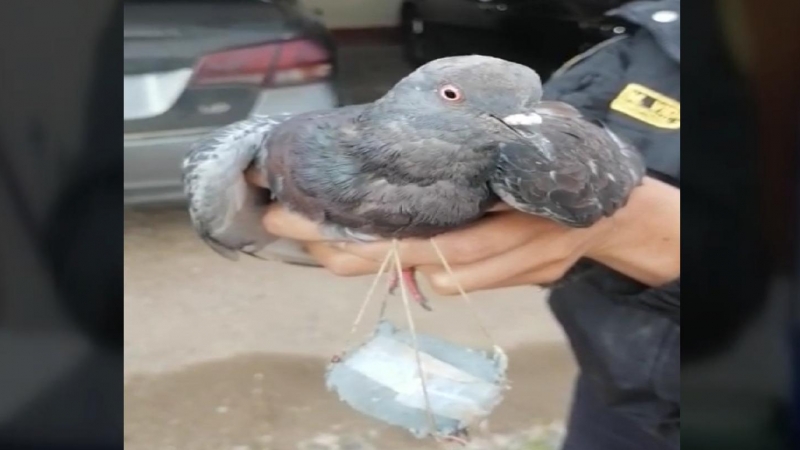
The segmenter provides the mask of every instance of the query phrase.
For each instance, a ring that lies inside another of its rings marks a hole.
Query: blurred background
[[[559,1],[429,0],[275,0],[125,0],[125,344],[125,422],[126,449],[392,449],[429,448],[402,430],[391,429],[355,413],[323,389],[323,369],[329,356],[341,349],[353,317],[371,279],[338,279],[321,270],[253,260],[230,263],[206,248],[191,230],[183,204],[179,167],[189,144],[208,131],[254,114],[295,113],[375,100],[419,64],[443,56],[477,53],[507,58],[532,66],[545,78],[570,57],[626,29],[602,17],[602,4],[594,14],[579,14]],[[576,368],[560,330],[547,309],[544,291],[530,288],[504,290],[477,296],[491,331],[510,354],[513,392],[490,422],[490,434],[473,444],[482,449],[557,448]],[[418,317],[421,330],[465,344],[485,347],[477,326],[459,303],[448,299],[437,305],[435,313]],[[392,317],[404,324],[400,309]]]
[[[601,15],[609,2],[566,2],[554,0],[125,0],[124,62],[125,330],[125,442],[128,449],[428,449],[406,433],[358,416],[323,389],[323,367],[331,354],[341,349],[352,318],[370,280],[336,278],[321,270],[253,260],[230,263],[208,250],[192,232],[183,208],[179,166],[190,142],[212,129],[257,114],[307,111],[375,100],[417,65],[442,56],[475,53],[496,56],[529,65],[546,78],[566,61],[597,43],[626,31],[625,26]],[[769,302],[734,346],[710,359],[684,367],[684,390],[698,403],[683,417],[685,433],[701,442],[725,442],[724,448],[778,448],[788,420],[789,377],[785,360],[789,280],[777,279]],[[547,310],[544,291],[526,288],[502,290],[476,296],[481,314],[510,355],[513,390],[490,421],[490,428],[474,449],[556,449],[562,433],[575,367],[560,329]],[[437,301],[435,313],[418,317],[421,330],[468,345],[483,345],[477,327],[455,301]]]
[[[318,270],[247,260],[234,264],[217,257],[191,234],[180,196],[178,163],[190,140],[211,128],[260,112],[305,110],[374,99],[421,61],[448,54],[478,52],[502,56],[533,66],[544,75],[592,43],[624,31],[600,17],[614,0],[557,1],[401,0],[210,1],[7,0],[0,3],[0,357],[0,449],[121,449],[149,449],[398,449],[423,448],[403,431],[389,429],[356,415],[322,389],[322,370],[331,353],[340,350],[368,280],[341,280]],[[798,107],[800,96],[800,2],[720,0],[684,4],[684,50],[688,113],[684,176],[695,185],[723,171],[735,179],[736,163],[709,169],[713,151],[740,162],[757,149],[720,146],[703,131],[710,121],[729,128],[747,125],[759,133],[758,155],[765,160],[760,182],[770,187],[754,220],[769,223],[771,247],[794,260],[775,273],[761,309],[748,309],[699,285],[711,273],[736,289],[753,277],[725,278],[707,245],[688,245],[689,323],[686,345],[712,339],[719,314],[748,315],[738,339],[711,356],[683,363],[683,438],[687,449],[778,449],[792,417],[800,426],[800,377],[796,377],[794,416],[787,407],[790,379],[786,349],[788,321],[795,322],[795,367],[800,370],[800,308],[797,301],[797,229]],[[560,330],[543,303],[546,292],[519,288],[476,297],[490,329],[510,353],[513,390],[489,423],[492,434],[477,447],[551,449],[559,439],[575,367]],[[732,42],[727,51],[743,67],[755,106],[700,112],[742,92],[723,92],[718,58],[708,56],[710,5],[722,14]],[[468,345],[484,345],[477,328],[454,302],[439,300],[436,313],[419,316],[421,330]],[[718,240],[735,246],[755,236],[729,234]],[[730,204],[752,209],[733,191]],[[395,305],[390,314],[402,323]],[[118,152],[121,132],[125,150]]]

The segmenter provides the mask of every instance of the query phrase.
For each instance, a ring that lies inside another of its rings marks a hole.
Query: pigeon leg
[[[402,281],[394,271],[392,272],[389,284],[388,290],[390,294],[393,294],[401,282],[406,286],[412,299],[419,303],[422,308],[428,311],[432,311],[425,296],[421,293],[415,277],[415,268],[402,269]]]

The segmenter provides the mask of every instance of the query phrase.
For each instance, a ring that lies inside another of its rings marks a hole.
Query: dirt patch
[[[368,277],[340,278],[321,270],[245,258],[233,263],[213,253],[192,232],[186,212],[178,209],[125,211],[125,414],[126,448],[134,450],[356,450],[431,449],[437,447],[354,412],[324,388],[323,373],[329,356],[343,349],[351,323],[372,280]],[[472,299],[485,327],[509,354],[512,389],[491,420],[491,432],[517,435],[529,433],[534,425],[564,418],[575,368],[562,331],[546,306],[545,292],[532,288],[513,288],[475,294]],[[418,331],[464,345],[486,348],[489,344],[463,303],[456,298],[433,298],[434,313],[414,309]],[[388,317],[399,326],[406,322],[399,298],[390,299]],[[361,334],[368,333],[377,315],[378,302],[367,314]],[[517,438],[497,435],[502,450],[516,449],[506,443]],[[477,450],[495,450],[484,445]]]
[[[320,448],[400,450],[441,448],[430,442],[417,440],[403,430],[387,426],[353,411],[324,388],[323,375],[326,359],[285,355],[262,355],[254,354],[194,365],[173,373],[131,377],[125,389],[125,448],[131,450],[183,449],[200,450],[287,450]],[[570,355],[562,345],[542,344],[517,348],[509,352],[512,389],[490,420],[491,433],[504,434],[527,429],[538,423],[548,423],[563,417],[569,398],[568,394],[574,372],[574,365]]]

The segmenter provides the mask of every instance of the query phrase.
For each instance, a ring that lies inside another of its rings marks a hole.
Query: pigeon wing
[[[525,119],[510,125],[524,138],[518,143],[505,145],[501,150],[497,169],[490,183],[493,190],[504,202],[521,211],[551,219],[571,227],[589,227],[603,217],[610,216],[625,204],[632,190],[641,183],[645,170],[642,158],[635,149],[621,140],[607,128],[584,119],[576,109],[564,103],[554,102],[541,102]]]
[[[183,162],[183,182],[192,224],[197,233],[210,247],[223,256],[236,260],[239,252],[253,256],[275,239],[266,233],[261,223],[265,207],[271,199],[270,192],[246,182],[244,175],[245,170],[254,163],[266,175],[266,159],[268,151],[265,144],[272,130],[290,115],[255,117],[226,126],[213,132],[192,145]]]

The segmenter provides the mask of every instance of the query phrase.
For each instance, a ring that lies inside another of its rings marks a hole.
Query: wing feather
[[[501,150],[497,169],[490,186],[502,200],[520,211],[545,217],[572,227],[589,227],[603,217],[611,216],[626,203],[633,189],[640,184],[645,172],[643,161],[638,152],[604,126],[589,122],[574,108],[564,103],[543,102],[533,110],[542,120],[523,125],[513,125],[514,129],[528,141],[505,145]]]

